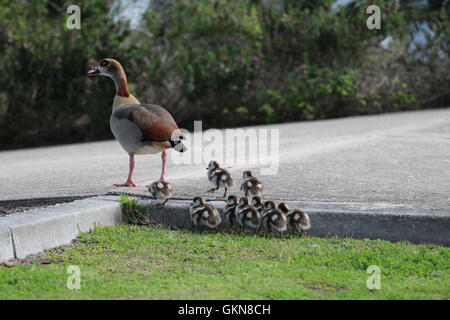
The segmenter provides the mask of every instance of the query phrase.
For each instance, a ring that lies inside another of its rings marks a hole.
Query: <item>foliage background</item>
[[[0,149],[5,149],[111,138],[109,119],[114,92],[112,81],[102,78],[86,78],[85,72],[105,56],[120,60],[127,71],[131,90],[143,102],[163,105],[171,112],[182,127],[192,129],[193,120],[203,120],[204,128],[309,120],[448,106],[450,99],[450,0],[381,1],[289,0],[244,0],[236,1],[214,0],[147,0],[150,4],[137,26],[130,26],[129,20],[117,18],[123,8],[118,1],[96,0],[79,2],[58,0],[0,0],[0,141]],[[382,10],[382,30],[368,30],[366,26],[368,4],[378,4]],[[81,30],[67,30],[66,25],[66,7],[74,3],[81,7]]]

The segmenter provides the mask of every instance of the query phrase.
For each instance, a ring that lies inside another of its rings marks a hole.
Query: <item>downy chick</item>
[[[148,186],[148,190],[155,199],[162,199],[165,201],[157,205],[161,206],[164,206],[171,197],[172,197],[173,193],[173,189],[169,182],[165,181],[159,181],[159,180],[152,183]]]
[[[230,229],[234,229],[234,226],[238,226],[239,224],[235,213],[238,202],[237,197],[233,195],[229,195],[226,201],[226,205],[224,211],[224,220],[228,222]]]
[[[194,197],[189,209],[192,222],[195,227],[200,231],[202,231],[204,227],[211,230],[216,229],[220,225],[221,221],[221,217],[218,211],[215,207],[210,204],[206,203],[202,197]]]
[[[253,176],[251,171],[244,171],[243,173],[243,177],[244,181],[241,185],[241,191],[245,192],[245,197],[247,197],[249,193],[254,196],[261,196],[262,190],[263,190],[263,186],[261,182],[255,177]]]
[[[260,215],[257,209],[250,204],[247,198],[243,197],[239,199],[239,203],[237,207],[235,212],[238,222],[242,228],[254,230],[255,232],[259,229],[260,221]]]
[[[208,193],[212,193],[219,189],[220,187],[224,187],[225,191],[223,197],[224,199],[227,193],[227,189],[234,186],[234,180],[232,176],[226,169],[220,168],[218,162],[213,160],[214,161],[210,161],[208,167],[207,166],[208,174],[207,172],[208,180],[216,187],[207,191]]]
[[[291,209],[284,203],[280,203],[278,206],[279,209],[284,212],[287,216],[287,228],[300,234],[301,235],[307,230],[311,227],[309,215],[300,210],[296,209]]]
[[[257,209],[260,214],[261,215],[263,211],[264,207],[264,206],[260,197],[258,196],[254,196],[252,199],[252,200],[251,204]]]
[[[272,201],[265,201],[264,204],[264,215],[262,219],[261,225],[263,230],[267,232],[272,232],[277,233],[283,236],[283,234],[287,229],[287,221],[286,216],[281,210],[277,209],[275,203]]]

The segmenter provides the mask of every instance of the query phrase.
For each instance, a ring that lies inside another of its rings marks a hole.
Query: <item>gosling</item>
[[[273,232],[279,234],[282,238],[284,233],[287,229],[287,220],[286,216],[282,211],[278,209],[273,201],[265,201],[264,204],[264,215],[261,222],[261,226],[264,231],[269,232]]]
[[[156,199],[161,199],[165,201],[156,205],[163,207],[172,196],[173,194],[173,189],[169,182],[165,181],[159,181],[159,180],[152,183],[148,186],[148,190],[152,196]]]
[[[249,229],[254,231],[254,232],[258,231],[260,224],[260,215],[257,209],[250,204],[247,198],[243,197],[239,199],[239,204],[236,208],[235,215],[236,213],[237,220],[240,226],[244,229]]]
[[[245,195],[245,197],[247,197],[249,193],[254,196],[259,196],[260,198],[263,188],[263,186],[260,180],[253,176],[251,171],[244,171],[243,173],[243,177],[244,181],[241,185],[241,191],[243,191]]]
[[[234,230],[234,226],[238,226],[239,224],[235,213],[237,205],[238,205],[238,200],[236,196],[234,195],[230,195],[226,201],[226,205],[224,211],[224,220],[228,222],[230,229]]]
[[[201,232],[202,232],[204,228],[211,230],[216,230],[219,225],[220,225],[221,221],[221,217],[218,211],[215,207],[210,204],[206,203],[202,197],[194,197],[189,209],[192,222],[195,228]]]
[[[252,199],[252,200],[251,204],[257,209],[260,214],[261,215],[263,211],[264,207],[264,206],[260,197],[258,196],[254,196]]]
[[[209,181],[216,187],[206,191],[209,193],[213,193],[220,188],[224,186],[225,192],[224,190],[223,198],[225,198],[227,193],[227,189],[234,186],[234,178],[226,169],[220,168],[218,162],[213,160],[214,161],[210,161],[208,167],[206,168],[208,171],[207,175]]]
[[[288,230],[292,231],[297,232],[300,236],[304,234],[305,231],[311,228],[310,218],[309,215],[300,210],[296,209],[291,209],[284,203],[278,204],[278,208],[287,215],[287,226]]]

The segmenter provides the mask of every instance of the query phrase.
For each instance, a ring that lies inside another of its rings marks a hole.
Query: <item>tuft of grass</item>
[[[143,226],[155,225],[155,223],[151,220],[150,215],[151,214],[150,207],[143,207],[138,205],[138,200],[130,198],[125,194],[120,194],[120,201],[122,208],[123,215],[124,221],[127,224]]]
[[[11,268],[0,266],[0,299],[260,299],[450,299],[450,249],[433,245],[414,245],[406,242],[394,243],[380,240],[328,239],[310,237],[278,239],[249,235],[239,236],[226,233],[208,234],[198,234],[183,230],[175,232],[163,227],[142,227],[130,225],[100,227],[93,231],[81,235],[75,244],[56,251],[48,252],[45,258],[54,264],[17,265]],[[381,270],[381,290],[368,290],[366,283],[371,274],[367,274],[367,267],[376,264]],[[80,268],[81,290],[69,290],[66,285],[69,276],[66,269],[73,264]]]

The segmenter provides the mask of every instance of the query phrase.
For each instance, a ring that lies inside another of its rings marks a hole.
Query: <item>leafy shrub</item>
[[[120,201],[122,209],[124,223],[127,224],[145,226],[153,226],[156,224],[151,218],[151,213],[149,207],[143,207],[139,205],[137,199],[131,199],[125,194],[120,194]]]
[[[247,0],[237,1],[215,0],[190,0],[152,1],[153,6],[146,11],[138,29],[130,28],[127,23],[110,18],[113,1],[96,0],[82,2],[82,30],[66,30],[65,25],[67,1],[20,0],[12,3],[0,3],[0,98],[0,148],[7,148],[111,138],[108,119],[115,90],[110,81],[86,78],[85,73],[88,67],[104,57],[112,57],[121,61],[127,71],[131,90],[144,102],[161,104],[171,111],[181,126],[192,130],[193,120],[203,120],[205,128],[320,119],[353,115],[446,106],[450,100],[449,86],[450,9],[444,0],[431,0],[421,5],[413,1],[353,1],[336,8],[334,0]],[[365,10],[373,2],[382,8],[382,30],[368,30],[365,23],[367,16]],[[416,35],[428,30],[421,45],[414,42]],[[388,37],[392,38],[388,49],[379,44]]]

